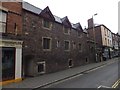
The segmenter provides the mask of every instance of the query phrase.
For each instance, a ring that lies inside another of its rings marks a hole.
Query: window
[[[89,62],[88,59],[88,58],[85,59],[86,61],[87,64]]]
[[[77,43],[73,42],[73,49],[76,49],[76,44]]]
[[[70,42],[69,41],[65,41],[65,50],[69,50],[70,48]]]
[[[65,27],[63,29],[65,34],[71,35],[70,34],[70,29]]]
[[[105,37],[105,45],[107,45],[107,39]]]
[[[82,36],[79,30],[78,32],[78,37],[81,37]]]
[[[110,41],[110,45],[113,45],[111,43],[111,39]]]
[[[15,22],[14,25],[14,31],[17,36],[18,30],[18,26]]]
[[[45,73],[45,62],[39,62],[37,63],[38,65],[38,73]]]
[[[6,29],[6,21],[7,13],[3,11],[0,10],[0,32],[1,32],[5,33]]]
[[[52,26],[51,22],[45,19],[43,19],[43,27],[46,28],[51,29],[51,24]]]
[[[57,47],[60,47],[60,41],[57,41]]]
[[[49,38],[43,38],[43,49],[46,50],[50,50],[51,48],[51,39]]]
[[[89,37],[89,34],[87,32],[87,37]]]
[[[70,68],[73,66],[73,59],[72,61],[70,58],[68,63]]]
[[[79,46],[77,47],[79,47],[79,51],[82,51],[82,46],[79,42]]]
[[[91,54],[93,51],[94,53],[94,47],[90,47]]]

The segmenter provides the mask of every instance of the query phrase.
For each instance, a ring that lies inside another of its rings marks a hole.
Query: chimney
[[[88,28],[92,28],[93,26],[93,18],[89,18],[91,19],[88,19]]]

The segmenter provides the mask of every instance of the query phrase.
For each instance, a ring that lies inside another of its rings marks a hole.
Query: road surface
[[[102,86],[107,87],[105,88],[109,87],[113,87],[112,86],[118,79],[118,62],[120,61],[115,61],[111,63],[109,63],[106,65],[99,68],[94,69],[86,72],[82,73],[79,75],[73,78],[60,82],[59,82],[55,84],[44,87],[45,88],[98,88]]]

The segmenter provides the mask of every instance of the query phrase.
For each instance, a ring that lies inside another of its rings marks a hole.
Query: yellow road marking
[[[9,84],[14,82],[18,82],[22,81],[22,78],[17,78],[19,79],[9,80],[0,82],[0,86]]]
[[[120,83],[120,79],[118,80],[113,84],[112,88],[116,88]]]

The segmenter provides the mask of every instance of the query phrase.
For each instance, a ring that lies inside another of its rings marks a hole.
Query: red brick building
[[[112,34],[111,30],[104,25],[102,24],[95,26],[93,22],[93,20],[92,22],[90,18],[88,21],[88,31],[90,38],[94,40],[96,44],[96,46],[99,48],[95,51],[99,53],[99,52],[103,53],[101,54],[100,55],[101,61],[103,56],[104,57],[107,59],[112,58],[113,49],[113,45]],[[102,55],[102,58],[101,56]]]
[[[0,81],[0,84],[5,84],[11,82],[20,81],[22,77],[22,39],[21,41],[20,37],[22,33],[22,3],[20,2],[0,2],[0,46],[2,61],[1,60],[2,64],[2,73],[1,77],[2,77]]]

